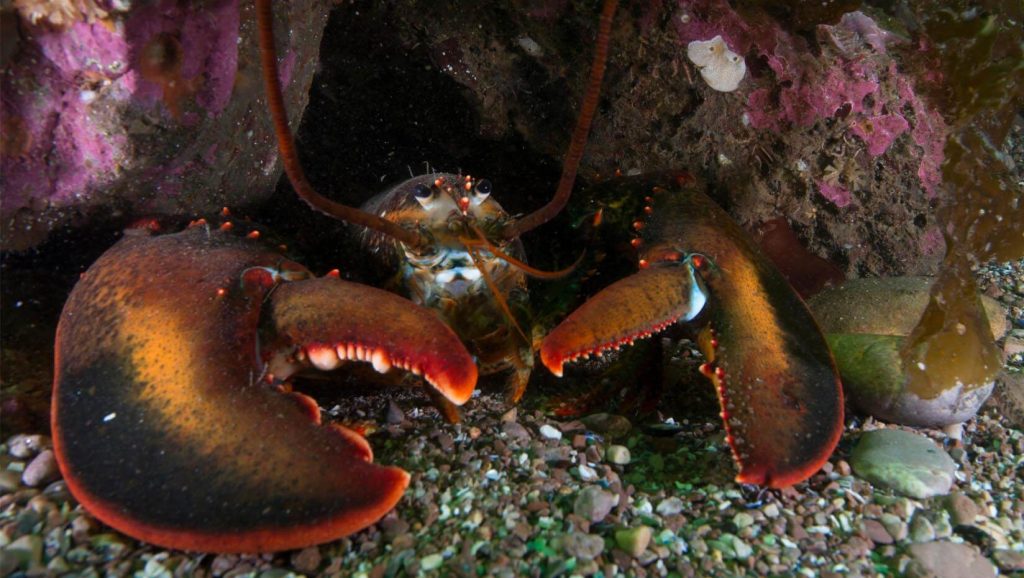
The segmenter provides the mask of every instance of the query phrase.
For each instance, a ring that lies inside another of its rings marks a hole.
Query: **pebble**
[[[505,434],[510,437],[522,440],[527,440],[531,437],[527,429],[516,421],[505,421],[503,424],[502,429]]]
[[[591,485],[581,490],[574,501],[573,512],[578,516],[593,523],[599,522],[605,518],[617,504],[619,500],[619,496],[606,491],[599,486]]]
[[[514,407],[503,413],[500,417],[500,421],[503,423],[516,422],[518,417],[518,412],[516,407]]]
[[[322,556],[319,548],[315,546],[311,546],[303,549],[293,554],[291,560],[293,567],[301,573],[310,574],[314,573],[319,567],[322,561]]]
[[[420,559],[420,569],[424,571],[431,571],[440,568],[443,563],[443,555],[435,553],[426,556]]]
[[[626,465],[630,463],[631,459],[631,455],[629,450],[627,447],[620,445],[611,445],[607,447],[605,458],[610,463],[620,465]]]
[[[579,532],[572,532],[565,536],[562,543],[563,550],[568,555],[576,558],[581,561],[589,561],[594,559],[603,553],[605,544],[604,540],[601,536]]]
[[[962,578],[966,577],[977,578],[995,577],[997,573],[995,566],[974,547],[969,545],[942,541],[910,545],[907,551],[911,558],[910,564],[906,567],[905,575],[911,578]]]
[[[560,440],[562,437],[562,432],[558,429],[548,424],[544,424],[539,428],[539,432],[541,436],[545,439],[552,440]]]
[[[920,511],[911,521],[909,528],[909,538],[911,542],[918,543],[923,543],[935,541],[935,531],[931,521],[926,518]]]
[[[604,435],[608,439],[615,439],[623,437],[628,434],[632,428],[632,424],[627,418],[618,415],[603,413],[598,413],[582,418],[581,421],[587,428],[596,433]]]
[[[581,464],[578,468],[579,477],[583,481],[587,482],[596,481],[599,477],[596,471],[591,467],[585,464]]]
[[[50,483],[60,478],[60,472],[54,455],[52,450],[44,450],[37,455],[28,465],[22,475],[22,481],[26,486],[35,487]]]
[[[39,434],[18,434],[10,438],[7,443],[8,447],[8,453],[13,457],[19,459],[26,459],[36,455],[45,448],[50,446],[50,437]]]
[[[647,526],[640,526],[632,528],[618,530],[614,533],[617,546],[622,550],[634,557],[639,557],[647,548],[651,540],[653,533],[652,529]]]
[[[885,528],[883,524],[877,520],[869,519],[864,521],[864,529],[869,538],[876,544],[890,544],[894,542],[893,538]]]
[[[733,522],[737,529],[741,530],[748,527],[753,525],[754,521],[753,517],[749,514],[745,512],[741,512],[736,514],[733,518]]]
[[[763,507],[762,511],[767,518],[775,518],[779,516],[780,512],[778,506],[774,503],[769,503]]]
[[[402,409],[393,401],[389,401],[385,416],[385,422],[389,424],[401,424],[405,419],[405,415]]]
[[[951,522],[955,525],[972,525],[979,513],[979,508],[970,498],[960,492],[955,492],[947,497],[944,501],[944,505],[951,518]]]
[[[16,491],[20,484],[21,476],[16,472],[9,470],[0,470],[0,495]]]
[[[17,567],[24,569],[34,568],[42,564],[43,541],[42,537],[37,535],[24,535],[13,541],[5,547],[3,551],[8,555],[13,556],[17,562]]]
[[[993,559],[1000,569],[1008,573],[1024,571],[1024,553],[1005,549],[1001,549],[993,552]]]
[[[868,432],[862,435],[849,460],[855,472],[861,477],[873,483],[913,498],[924,499],[948,493],[954,480],[955,464],[948,454],[925,436],[900,430],[885,429]]]
[[[656,508],[657,513],[662,516],[670,516],[678,514],[684,509],[685,503],[679,497],[670,497],[661,501]]]
[[[892,539],[898,542],[906,539],[908,532],[908,524],[896,514],[886,513],[881,516],[880,521]]]

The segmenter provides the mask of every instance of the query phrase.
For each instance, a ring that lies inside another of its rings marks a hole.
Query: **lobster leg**
[[[374,523],[398,502],[410,478],[401,468],[373,466],[367,441],[344,428],[318,425],[317,410],[260,382],[264,367],[259,355],[258,328],[268,291],[286,289],[292,283],[276,284],[282,278],[309,276],[307,271],[251,241],[196,227],[173,236],[128,236],[101,257],[74,288],[62,315],[57,332],[52,424],[56,457],[72,493],[94,516],[130,536],[165,547],[216,552],[257,552],[295,548],[332,540]],[[476,376],[471,358],[435,316],[382,291],[364,288],[347,295],[383,318],[396,313],[404,318],[398,329],[360,325],[364,341],[374,342],[393,359],[407,359],[421,367],[425,377],[459,400],[467,397]],[[331,314],[336,323],[346,324],[342,315]],[[308,328],[307,339],[323,328]],[[329,340],[347,331],[331,330]],[[335,303],[325,311],[349,307]],[[441,361],[430,357],[443,350]],[[414,320],[424,323],[413,331]]]
[[[640,257],[647,268],[604,289],[549,333],[541,348],[542,362],[558,376],[564,362],[583,354],[598,354],[603,350],[655,332],[672,323],[696,316],[706,298],[709,312],[696,318],[705,321],[697,341],[708,362],[701,369],[716,387],[729,442],[739,469],[736,481],[781,488],[804,480],[818,470],[831,454],[840,437],[843,421],[842,391],[831,353],[808,309],[776,269],[732,219],[702,192],[670,178],[613,181],[609,186],[635,186],[637,195],[648,195],[650,219],[639,227],[645,232]]]

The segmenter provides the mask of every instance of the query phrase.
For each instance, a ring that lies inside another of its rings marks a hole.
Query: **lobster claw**
[[[729,443],[739,470],[736,481],[778,488],[804,481],[821,467],[837,445],[844,421],[841,386],[831,353],[809,310],[777,270],[733,220],[706,195],[683,181],[643,178],[616,181],[604,186],[635,187],[634,195],[649,194],[650,218],[640,227],[644,234],[640,257],[645,269],[604,289],[568,317],[546,337],[541,346],[541,361],[558,376],[564,362],[630,343],[679,321],[702,320],[697,343],[708,361],[701,368],[716,388]],[[706,305],[707,313],[697,316]]]
[[[130,536],[165,547],[216,552],[258,552],[296,548],[331,540],[373,524],[398,502],[410,478],[400,468],[375,466],[366,439],[339,426],[320,426],[317,408],[304,407],[260,380],[264,368],[258,334],[269,291],[289,288],[287,302],[302,303],[302,286],[311,282],[311,294],[342,295],[381,320],[396,314],[404,319],[399,329],[357,322],[365,343],[421,368],[427,379],[447,390],[451,399],[464,401],[473,388],[477,374],[469,354],[435,315],[386,292],[331,279],[278,283],[283,279],[310,276],[303,268],[261,248],[257,242],[195,227],[179,234],[154,237],[128,236],[104,254],[75,286],[62,314],[57,333],[52,420],[55,453],[70,490],[92,515]],[[300,339],[327,342],[347,336],[346,320],[329,304],[309,297],[305,303],[326,308],[327,317],[342,328],[308,327],[292,333]]]

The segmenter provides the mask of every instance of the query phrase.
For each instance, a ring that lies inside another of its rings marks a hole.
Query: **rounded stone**
[[[653,534],[652,528],[646,526],[640,526],[616,531],[615,536],[616,543],[618,547],[629,554],[634,557],[638,557],[647,549]]]
[[[60,475],[59,469],[54,455],[52,450],[44,450],[35,457],[26,467],[22,476],[22,481],[26,486],[33,487],[40,486],[59,479]]]
[[[593,523],[600,522],[608,515],[618,502],[618,496],[602,489],[600,486],[593,485],[587,487],[580,491],[574,503],[573,510],[576,515]]]
[[[573,532],[565,536],[562,543],[564,552],[570,556],[574,557],[581,561],[587,561],[592,560],[601,555],[604,549],[604,541],[601,536],[579,532]]]
[[[857,475],[877,485],[889,488],[908,497],[923,499],[948,493],[953,483],[956,464],[948,454],[929,439],[918,434],[897,430],[876,430],[863,435],[851,455],[851,464]]]
[[[620,465],[626,465],[630,463],[631,459],[631,455],[629,449],[621,445],[610,445],[606,451],[606,460],[610,463]]]

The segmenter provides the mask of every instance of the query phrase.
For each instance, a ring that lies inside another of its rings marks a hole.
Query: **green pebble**
[[[742,529],[750,526],[754,524],[754,518],[749,514],[745,512],[741,512],[736,514],[733,518],[733,522],[737,529]]]
[[[420,566],[421,570],[428,571],[434,570],[440,567],[443,563],[443,556],[440,554],[431,554],[420,559]]]
[[[637,526],[639,527],[625,529],[616,531],[615,536],[616,543],[618,547],[632,556],[637,557],[641,555],[647,548],[651,540],[653,533],[652,528],[645,526]]]

